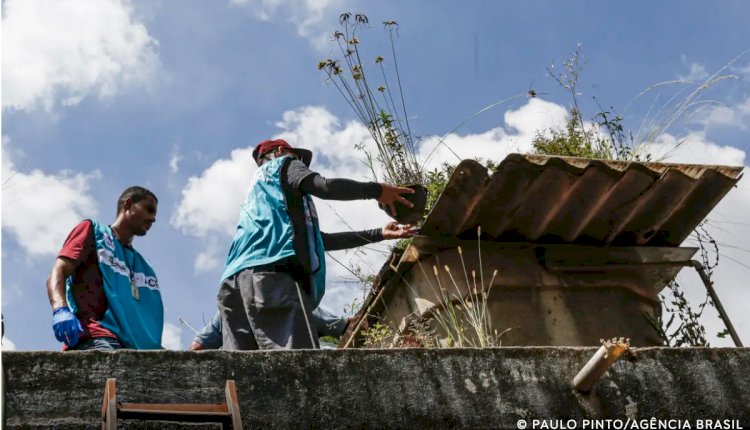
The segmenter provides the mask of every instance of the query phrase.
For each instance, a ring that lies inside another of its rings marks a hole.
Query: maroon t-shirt
[[[58,255],[76,262],[77,266],[73,274],[72,293],[78,307],[76,315],[84,329],[84,333],[80,336],[79,344],[91,338],[104,337],[116,337],[112,332],[102,326],[100,322],[108,308],[108,303],[102,285],[102,277],[98,262],[94,238],[94,230],[90,221],[83,221],[71,231]],[[64,344],[63,349],[68,349]]]

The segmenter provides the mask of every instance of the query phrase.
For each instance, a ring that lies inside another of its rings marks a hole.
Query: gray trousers
[[[223,349],[228,350],[303,349],[319,348],[312,317],[310,297],[298,284],[290,274],[282,271],[274,271],[273,265],[245,269],[226,279],[221,284],[217,298],[222,324]]]

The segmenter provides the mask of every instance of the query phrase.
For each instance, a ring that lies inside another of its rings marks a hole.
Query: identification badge
[[[133,297],[135,300],[139,300],[139,293],[138,289],[136,285],[135,278],[133,277],[131,277],[131,290]]]

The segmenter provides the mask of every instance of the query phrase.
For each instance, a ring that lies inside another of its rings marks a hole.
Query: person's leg
[[[253,335],[249,320],[243,304],[242,289],[239,283],[239,278],[247,278],[241,275],[245,272],[252,273],[252,269],[245,269],[237,274],[233,275],[222,282],[217,297],[217,303],[221,318],[223,349],[228,350],[257,350],[258,346]]]
[[[97,338],[92,338],[84,342],[80,343],[70,350],[82,351],[87,350],[110,351],[115,351],[123,348],[120,343],[116,338],[106,337],[99,337]]]
[[[271,271],[263,272],[256,270],[250,276],[249,282],[241,281],[243,285],[251,284],[251,294],[243,295],[247,311],[256,341],[260,349],[300,349],[319,348],[316,332],[313,324],[310,299],[307,294],[299,289],[292,276],[288,273]]]

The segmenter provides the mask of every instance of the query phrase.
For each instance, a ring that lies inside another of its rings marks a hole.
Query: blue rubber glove
[[[77,343],[81,334],[83,333],[83,329],[80,323],[69,307],[65,306],[57,308],[53,312],[53,329],[56,339],[70,347],[75,346]]]

